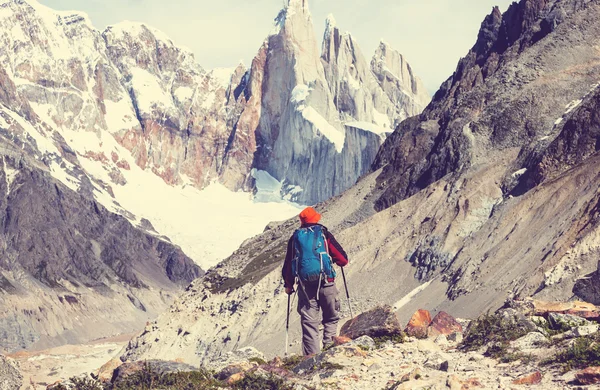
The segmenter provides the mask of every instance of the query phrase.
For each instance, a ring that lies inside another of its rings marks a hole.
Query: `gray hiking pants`
[[[334,282],[323,284],[320,289],[318,300],[317,295],[318,285],[304,283],[304,288],[298,285],[298,306],[297,310],[301,317],[302,333],[303,331],[302,346],[304,355],[312,355],[321,352],[321,342],[319,336],[319,310],[322,310],[322,323],[324,327],[323,344],[331,343],[336,335],[339,318],[338,312],[340,308],[340,303],[338,297],[338,290]]]

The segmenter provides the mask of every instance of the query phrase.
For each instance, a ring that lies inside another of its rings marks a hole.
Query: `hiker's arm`
[[[294,277],[292,271],[292,267],[291,267],[293,256],[293,242],[291,237],[288,242],[286,255],[282,272],[282,276],[284,280],[284,287],[293,289],[294,285]]]
[[[331,257],[336,264],[342,267],[346,266],[348,263],[348,258],[346,253],[342,247],[331,233],[327,229],[326,236]]]

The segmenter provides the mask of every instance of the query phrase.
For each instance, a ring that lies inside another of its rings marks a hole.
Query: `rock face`
[[[63,343],[112,335],[122,330],[134,331],[170,304],[174,294],[203,273],[180,249],[161,239],[137,229],[124,217],[111,213],[95,201],[76,193],[53,179],[47,172],[31,165],[27,158],[15,159],[6,156],[1,159],[0,206],[2,257],[0,264],[0,288],[3,298],[3,313],[0,317],[0,331],[3,347],[9,350],[33,347],[43,348]],[[9,143],[3,138],[0,142],[7,147]]]
[[[0,355],[0,390],[17,390],[21,387],[23,380],[22,376],[19,371],[17,364],[13,360]]]
[[[361,290],[352,305],[357,312],[370,308],[369,300],[392,305],[404,324],[419,307],[448,312],[459,318],[472,318],[503,306],[508,299],[568,300],[576,280],[597,270],[597,249],[600,245],[597,220],[598,157],[594,142],[597,85],[600,72],[600,55],[594,42],[600,40],[600,5],[595,1],[563,0],[520,0],[502,14],[497,8],[485,19],[475,43],[421,115],[402,121],[380,150],[372,171],[346,192],[321,206],[323,221],[347,250],[352,263],[345,269],[350,291]],[[281,292],[280,269],[286,242],[297,221],[287,221],[246,242],[235,254],[194,284],[170,310],[155,322],[156,329],[132,342],[125,356],[134,359],[165,355],[201,362],[197,349],[175,338],[174,326],[185,324],[204,359],[248,344],[266,352],[277,353],[284,337],[286,296]],[[552,162],[539,181],[529,179],[526,173],[542,161]],[[565,157],[549,146],[556,141],[562,145],[558,150],[573,151]],[[222,343],[229,332],[234,343]],[[205,313],[219,313],[206,319]],[[162,342],[152,343],[159,335]]]
[[[277,16],[275,29],[265,42],[254,61],[250,75],[250,85],[258,84],[257,88],[252,87],[251,94],[262,101],[260,120],[256,129],[257,147],[255,168],[267,171],[278,180],[284,183],[284,190],[293,194],[292,198],[304,203],[314,203],[338,194],[352,185],[359,177],[370,169],[369,155],[378,148],[384,134],[392,129],[395,121],[420,112],[428,100],[426,93],[420,82],[411,74],[399,76],[382,75],[380,83],[350,34],[341,34],[332,16],[328,18],[321,55],[319,53],[308,2],[301,0],[290,0],[288,6]],[[388,48],[393,54],[387,59],[395,69],[407,66],[393,50]],[[395,97],[403,93],[407,95],[404,101]],[[412,82],[415,86],[414,91],[405,87]],[[386,61],[385,54],[379,53],[379,60]],[[334,184],[324,186],[322,180]],[[404,76],[409,80],[398,79]]]

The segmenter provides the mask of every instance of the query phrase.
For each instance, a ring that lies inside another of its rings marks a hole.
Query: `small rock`
[[[447,336],[448,341],[452,342],[453,343],[461,343],[463,340],[463,333],[456,332]]]
[[[484,355],[475,352],[471,353],[470,352],[469,361],[479,362],[477,361],[481,361],[486,358],[485,357]]]
[[[422,373],[420,368],[416,368],[405,374],[401,377],[400,382],[406,382],[412,380],[420,379],[422,377]]]
[[[430,313],[426,310],[421,309],[414,313],[407,325],[405,331],[408,336],[412,336],[418,338],[427,338],[427,330],[432,321]]]
[[[575,373],[576,381],[580,384],[585,385],[589,385],[596,384],[600,383],[600,367],[589,367]]]
[[[440,334],[435,338],[434,342],[439,345],[445,346],[449,344],[446,336],[442,334]]]
[[[244,373],[258,365],[247,362],[239,362],[241,363],[236,363],[228,366],[222,370],[217,374],[217,378],[221,380],[227,380],[234,375],[240,373]]]
[[[457,375],[452,375],[447,378],[446,385],[451,390],[469,390],[475,388],[482,387],[481,383],[480,383],[479,379],[475,378],[471,378],[467,380],[461,380]]]
[[[348,321],[342,327],[340,333],[342,335],[354,339],[364,335],[373,337],[398,335],[401,334],[401,327],[397,316],[390,305],[379,306]]]
[[[232,385],[240,381],[245,377],[246,373],[244,372],[240,372],[230,376],[227,380],[227,384],[230,385]]]
[[[365,335],[358,338],[354,340],[352,340],[350,344],[354,346],[357,346],[364,349],[375,349],[376,345],[374,340],[370,337]]]
[[[337,336],[333,338],[334,345],[337,346],[351,342],[352,340],[351,338],[342,336]]]
[[[541,383],[543,377],[541,373],[542,372],[537,371],[536,372],[526,375],[520,377],[514,380],[512,383],[518,385],[532,385]]]
[[[450,367],[450,356],[439,353],[435,353],[427,359],[424,364],[425,367],[441,371],[448,371]]]

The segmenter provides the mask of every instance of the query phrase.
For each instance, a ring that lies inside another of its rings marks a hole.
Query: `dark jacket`
[[[330,255],[335,264],[342,267],[346,266],[348,262],[347,254],[335,238],[328,230],[327,228],[319,224],[306,224],[301,227],[308,227],[318,225],[320,225],[323,229]],[[293,288],[295,280],[292,270],[292,263],[295,253],[293,246],[293,235],[288,241],[286,257],[282,271],[282,275],[284,280],[284,286],[287,288]],[[329,282],[333,282],[333,280],[329,280]]]

